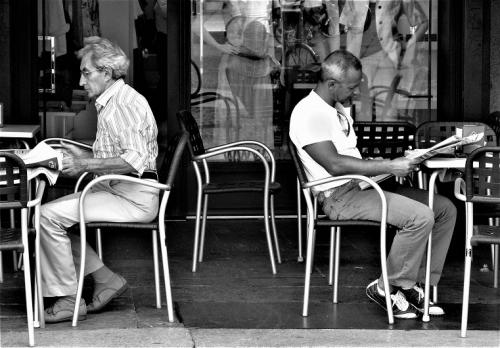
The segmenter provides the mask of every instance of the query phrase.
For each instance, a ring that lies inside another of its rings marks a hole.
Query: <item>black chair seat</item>
[[[325,217],[316,220],[316,225],[319,226],[337,227],[348,226],[370,226],[379,227],[381,222],[369,220],[330,220],[329,218]]]
[[[236,182],[218,183],[211,183],[203,185],[203,193],[221,193],[244,192],[262,192],[264,189],[264,181],[255,181]],[[278,193],[281,189],[281,185],[277,182],[269,183],[269,189],[271,194]]]
[[[0,234],[0,251],[14,250],[18,252],[24,252],[24,246],[22,240],[21,228],[4,228],[6,229],[1,229]],[[28,234],[34,234],[35,230],[32,228],[28,228]]]
[[[471,246],[475,246],[479,244],[500,244],[500,227],[498,226],[479,225],[474,227],[474,234],[471,239]]]
[[[145,223],[131,222],[92,222],[86,224],[87,228],[123,228],[140,229],[144,229],[157,230],[158,228],[158,223],[156,222]]]

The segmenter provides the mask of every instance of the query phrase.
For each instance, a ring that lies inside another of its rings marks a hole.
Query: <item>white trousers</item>
[[[80,235],[67,234],[66,230],[79,222],[79,201],[80,193],[74,193],[52,201],[41,206],[41,215],[40,226],[42,285],[44,297],[65,296],[77,294],[77,272],[79,268],[80,252]],[[85,222],[103,221],[114,222],[150,222],[157,216],[158,206],[158,190],[138,184],[127,182],[110,181],[97,184],[93,190],[86,195],[84,206]],[[101,268],[103,264],[93,249],[88,244],[86,250],[85,275],[89,274]]]

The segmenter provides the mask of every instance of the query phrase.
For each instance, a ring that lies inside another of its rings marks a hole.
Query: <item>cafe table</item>
[[[4,124],[3,127],[0,127],[0,140],[7,140],[20,141],[26,147],[24,148],[29,148],[28,142],[26,141],[35,139],[37,134],[40,132],[40,125],[32,125],[10,124]]]
[[[466,158],[464,157],[433,157],[426,160],[420,164],[433,171],[428,181],[428,192],[429,196],[428,201],[428,205],[431,209],[433,208],[434,194],[436,182],[437,178],[443,178],[448,169],[461,169],[465,168]],[[429,236],[426,261],[426,270],[424,308],[424,312],[422,320],[427,323],[430,319],[429,312],[430,282],[430,268],[431,260],[432,238],[432,232]],[[434,302],[437,302],[437,289],[436,285],[433,289],[433,298]],[[419,184],[420,188],[423,188],[423,181],[419,176]],[[421,176],[422,172],[418,174]]]

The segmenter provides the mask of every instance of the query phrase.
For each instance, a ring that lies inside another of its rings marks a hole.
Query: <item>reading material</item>
[[[472,133],[468,136],[462,137],[454,135],[427,149],[415,149],[406,151],[405,156],[406,158],[415,159],[417,164],[419,164],[426,160],[439,154],[453,154],[456,147],[479,142],[484,138],[484,132],[480,133]],[[378,183],[388,178],[393,176],[393,174],[381,174],[376,176],[371,177],[371,179]],[[362,190],[371,186],[365,182],[360,182],[359,186]]]
[[[51,185],[55,184],[62,166],[63,155],[61,151],[56,150],[43,142],[38,144],[32,149],[19,149],[13,150],[14,154],[18,155],[25,163],[29,180],[41,174],[45,175]]]

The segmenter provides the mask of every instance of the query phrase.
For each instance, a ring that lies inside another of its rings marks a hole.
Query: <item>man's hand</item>
[[[91,157],[91,152],[74,145],[61,141],[60,143],[62,147],[63,157],[63,165],[62,174],[68,176],[74,177],[80,175],[86,171],[87,167],[84,160]]]
[[[389,164],[390,168],[390,173],[396,175],[394,176],[403,177],[409,174],[413,171],[418,170],[418,167],[415,159],[409,159],[405,157],[400,157],[392,160],[391,160]]]

